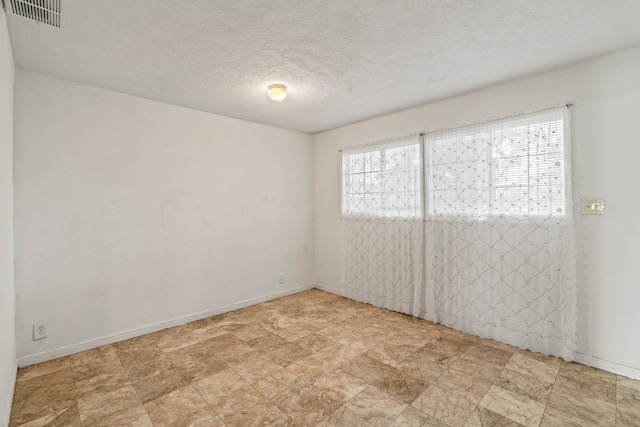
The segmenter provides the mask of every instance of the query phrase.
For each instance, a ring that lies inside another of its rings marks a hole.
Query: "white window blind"
[[[422,218],[422,174],[421,147],[418,135],[389,142],[353,150],[342,151],[342,215],[346,217],[359,216],[414,218]]]
[[[426,152],[428,157],[427,190],[428,211],[430,215],[446,217],[450,215],[468,217],[548,216],[563,217],[566,211],[565,186],[565,152],[568,148],[568,116],[565,108],[514,118],[428,134]]]

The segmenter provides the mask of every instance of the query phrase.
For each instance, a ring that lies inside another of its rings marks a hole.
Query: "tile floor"
[[[304,426],[640,426],[640,382],[472,336],[439,325],[356,302],[317,290],[312,290],[19,370],[10,425],[256,426],[269,425]]]

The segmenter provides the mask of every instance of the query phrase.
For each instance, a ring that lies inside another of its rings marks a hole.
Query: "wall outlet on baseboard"
[[[282,273],[280,273],[278,277],[278,283],[282,284],[283,282],[284,284],[284,274]]]
[[[47,324],[44,322],[38,322],[33,325],[33,340],[37,340],[45,338],[48,336],[47,329]]]

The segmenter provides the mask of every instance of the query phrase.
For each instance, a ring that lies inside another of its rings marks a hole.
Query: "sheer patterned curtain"
[[[569,109],[564,108],[481,125],[428,134],[425,149],[427,167],[426,262],[427,289],[433,291],[437,321],[456,329],[536,351],[572,360],[575,349],[576,298],[575,265],[570,179]]]
[[[424,236],[422,185],[422,158],[420,138],[418,135],[342,152],[342,189],[343,267],[345,296],[380,307],[417,316],[420,311],[420,295],[423,276],[424,262],[423,240]]]

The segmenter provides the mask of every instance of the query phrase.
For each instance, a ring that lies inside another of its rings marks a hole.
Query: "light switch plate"
[[[603,198],[582,198],[582,215],[604,215],[604,210],[605,204]]]

